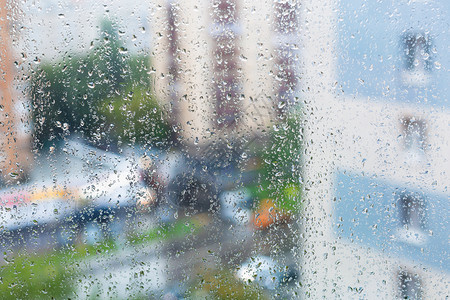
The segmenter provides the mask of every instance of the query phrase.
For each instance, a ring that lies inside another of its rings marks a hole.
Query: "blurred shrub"
[[[288,213],[293,213],[298,212],[299,208],[300,208],[301,190],[301,186],[298,184],[295,184],[291,183],[283,187],[282,192],[280,196],[282,200],[283,201],[278,201],[278,207],[284,211]]]
[[[279,123],[275,125],[271,133],[271,137],[266,151],[262,154],[264,163],[262,170],[262,190],[258,192],[258,198],[273,198],[279,208],[289,213],[294,213],[298,212],[300,208],[301,186],[301,160],[302,140],[301,113],[297,110],[293,110],[287,113]]]
[[[188,293],[192,296],[193,299],[208,299],[211,297],[214,299],[259,299],[268,299],[268,297],[261,287],[253,283],[245,283],[235,277],[231,271],[226,269],[209,269],[211,270],[204,271],[199,274],[199,281],[191,289]]]

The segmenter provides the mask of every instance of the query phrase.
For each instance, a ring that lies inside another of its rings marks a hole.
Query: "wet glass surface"
[[[0,299],[375,299],[445,299],[449,294],[448,214],[449,124],[449,5],[446,0],[384,1],[300,1],[188,0],[24,1],[0,1],[0,250]]]

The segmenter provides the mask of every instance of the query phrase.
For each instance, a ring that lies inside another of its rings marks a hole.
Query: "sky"
[[[150,21],[151,7],[148,1],[132,0],[112,0],[96,1],[76,0],[68,1],[46,0],[21,2],[18,24],[21,32],[16,37],[16,52],[25,52],[28,57],[42,61],[52,61],[66,56],[70,53],[88,51],[92,44],[100,36],[100,24],[102,19],[109,18],[118,24],[121,38],[125,41],[127,49],[132,52],[147,51],[150,47]]]

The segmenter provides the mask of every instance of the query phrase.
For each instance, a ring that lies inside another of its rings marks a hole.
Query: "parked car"
[[[298,272],[294,266],[284,266],[268,256],[260,255],[259,256],[251,257],[239,266],[236,272],[236,277],[246,283],[253,282],[268,290],[274,290],[284,285],[294,283],[298,278]]]
[[[152,202],[153,205],[167,205],[179,208],[189,208],[195,211],[201,211],[214,210],[218,208],[218,196],[220,192],[236,184],[239,179],[239,171],[236,166],[232,164],[226,165],[221,165],[207,157],[195,158],[176,150],[171,150],[166,152],[150,152],[145,154],[141,157],[140,164],[143,180],[156,194],[155,201]]]
[[[253,214],[252,209],[253,204],[253,200],[252,196],[248,190],[243,188],[237,190],[227,191],[222,192],[219,197],[221,214],[222,218],[232,223],[237,224],[245,225],[250,223]]]

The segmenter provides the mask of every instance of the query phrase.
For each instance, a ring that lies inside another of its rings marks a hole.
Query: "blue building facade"
[[[448,136],[450,81],[450,1],[351,1],[339,1],[336,32],[337,42],[336,49],[337,81],[341,89],[337,98],[349,98],[367,103],[383,103],[382,107],[387,113],[390,104],[403,108],[404,114],[398,118],[399,128],[398,139],[406,154],[401,157],[406,165],[418,171],[424,178],[428,176],[431,184],[416,185],[392,175],[386,176],[382,169],[366,177],[360,172],[339,167],[334,177],[333,230],[338,239],[376,250],[393,259],[399,258],[399,269],[404,261],[450,275],[450,225],[448,220],[450,196],[446,185],[438,187],[432,182],[449,180],[450,176],[444,172],[433,172],[433,158],[440,150],[440,145],[431,145],[427,137],[434,134],[433,130],[438,130],[440,135]],[[400,292],[397,296],[418,299],[424,297],[420,285],[422,279],[415,275],[415,270],[396,273]],[[445,115],[443,125],[435,128],[432,111]],[[392,165],[386,164],[383,168],[390,169]],[[413,112],[422,111],[418,115]]]
[[[339,6],[337,30],[338,40],[337,54],[338,58],[338,80],[345,94],[368,98],[380,98],[391,101],[398,101],[414,105],[429,106],[437,108],[449,108],[450,54],[449,56],[450,28],[450,2],[445,0],[427,1],[340,1]]]

